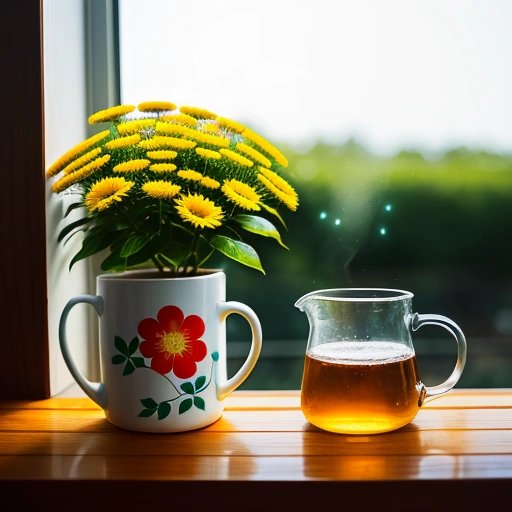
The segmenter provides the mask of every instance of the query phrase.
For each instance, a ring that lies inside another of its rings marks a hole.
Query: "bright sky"
[[[181,105],[195,105],[247,124],[276,142],[309,143],[320,137],[340,143],[353,136],[373,151],[388,153],[403,148],[437,151],[460,145],[512,152],[512,0],[243,0],[120,0],[122,102],[133,103],[149,100],[169,100]]]

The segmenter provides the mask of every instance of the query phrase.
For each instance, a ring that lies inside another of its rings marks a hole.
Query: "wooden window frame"
[[[0,226],[2,237],[0,256],[0,309],[3,321],[2,351],[0,359],[0,399],[43,399],[51,396],[49,322],[45,210],[46,206],[44,93],[44,31],[43,27],[44,0],[25,0],[21,2],[8,2],[2,9],[2,30],[0,34],[0,64],[2,71],[1,90],[2,94],[3,118],[0,124],[0,167],[3,195],[0,208]],[[115,103],[119,100],[119,71],[117,22],[118,0],[77,0],[83,6],[87,44],[87,108],[91,112]]]
[[[0,309],[3,318],[2,353],[0,360],[0,397],[10,399],[38,399],[48,397],[50,392],[47,307],[45,209],[44,146],[43,62],[42,53],[42,0],[27,0],[22,2],[7,2],[2,9],[2,29],[0,37],[2,80],[2,95],[3,118],[0,124],[0,171],[2,178],[1,224],[2,246],[0,253]]]

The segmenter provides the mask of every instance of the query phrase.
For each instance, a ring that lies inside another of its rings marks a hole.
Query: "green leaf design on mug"
[[[140,412],[138,416],[141,417],[149,417],[153,415],[156,411],[159,406],[159,405],[156,401],[151,398],[146,398],[140,400],[142,404],[145,408]]]
[[[125,376],[130,374],[134,372],[135,370],[135,366],[130,359],[128,359],[122,375]]]
[[[191,408],[193,404],[193,400],[191,398],[187,398],[180,403],[179,409],[179,413],[180,415],[186,412]]]
[[[139,341],[138,337],[134,337],[131,341],[128,348],[128,352],[130,356],[134,354],[137,350],[139,346]]]
[[[192,383],[190,382],[185,382],[180,386],[181,388],[185,393],[193,395],[194,393],[194,387]]]
[[[130,358],[132,363],[133,363],[136,368],[140,368],[145,366],[145,363],[144,358],[140,357],[134,357]]]
[[[115,346],[117,350],[123,354],[123,355],[128,356],[130,355],[129,349],[127,344],[121,337],[117,336],[115,336],[114,341]]]
[[[204,385],[206,381],[206,376],[201,376],[197,378],[194,385],[195,389],[196,392],[201,389]]]
[[[198,408],[204,411],[205,409],[205,402],[201,397],[195,396],[193,400],[194,405]]]
[[[140,400],[142,404],[145,408],[154,409],[158,408],[158,404],[154,399],[150,398],[146,398]]]
[[[158,405],[157,411],[158,419],[161,420],[165,418],[170,414],[171,410],[171,404],[167,402],[163,402]]]
[[[156,409],[145,409],[141,411],[138,416],[141,417],[149,417],[153,415],[155,413]]]
[[[127,357],[121,354],[117,354],[112,357],[112,364],[117,365],[122,364],[126,361]]]

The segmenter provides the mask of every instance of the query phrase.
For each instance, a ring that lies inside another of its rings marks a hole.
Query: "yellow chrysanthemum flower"
[[[161,136],[156,136],[152,138],[139,142],[139,146],[149,150],[155,150],[168,148],[179,149],[190,149],[196,146],[196,142],[188,140],[175,137]]]
[[[117,149],[127,147],[131,145],[136,144],[140,142],[141,138],[139,134],[131,135],[114,139],[106,143],[104,147],[109,150]]]
[[[104,130],[92,136],[73,147],[64,154],[48,168],[46,175],[49,177],[53,176],[61,170],[70,162],[96,144],[105,138],[110,135],[110,130]]]
[[[135,106],[131,105],[119,105],[102,110],[98,111],[90,116],[89,116],[88,120],[89,124],[96,124],[109,121],[113,121],[121,116],[129,113],[135,111]]]
[[[120,135],[127,135],[146,130],[153,128],[157,122],[153,119],[137,119],[120,123],[116,127]]]
[[[161,117],[161,120],[176,123],[184,124],[193,127],[197,125],[198,120],[192,116],[182,113],[177,114],[165,115]]]
[[[238,142],[236,145],[236,149],[244,153],[263,166],[267,167],[271,167],[271,161],[258,151],[244,143]]]
[[[193,131],[189,136],[200,142],[212,145],[226,148],[229,147],[230,143],[229,139],[224,137],[209,134],[195,131]]]
[[[103,211],[114,203],[122,200],[122,199],[132,187],[134,183],[130,181],[126,181],[123,177],[107,177],[95,183],[85,197],[85,205],[89,211]]]
[[[209,133],[218,133],[220,130],[219,126],[217,124],[211,123],[206,123],[201,126],[201,130],[202,130]]]
[[[195,148],[195,152],[199,155],[209,159],[220,159],[222,156],[219,152],[200,147]]]
[[[172,150],[158,150],[154,151],[149,151],[145,154],[150,158],[156,160],[170,160],[176,158],[177,154],[177,152]]]
[[[199,181],[204,177],[201,173],[194,170],[187,169],[185,170],[180,170],[177,172],[178,176],[184,179],[195,181]]]
[[[176,165],[171,163],[157,163],[149,166],[150,170],[154,171],[159,173],[172,172],[176,170]]]
[[[166,135],[178,135],[188,137],[194,136],[196,132],[192,129],[186,126],[179,124],[173,124],[165,122],[157,122],[155,129],[157,134]]]
[[[58,181],[53,184],[52,189],[55,192],[60,192],[64,190],[73,184],[77,183],[91,174],[95,171],[101,168],[104,164],[108,162],[110,158],[110,155],[105,155],[98,158],[87,164],[81,168],[71,173],[67,174],[62,178]]]
[[[246,167],[251,167],[255,164],[252,161],[243,156],[238,154],[233,151],[223,148],[219,150],[219,152],[230,160],[235,162]]]
[[[181,189],[181,186],[162,180],[156,181],[150,181],[145,183],[142,187],[142,189],[148,196],[159,199],[170,199],[177,195]]]
[[[262,149],[266,153],[277,161],[281,166],[286,167],[288,166],[288,161],[281,152],[260,135],[254,132],[247,127],[242,134],[243,137],[251,141]]]
[[[263,167],[259,167],[259,171],[258,178],[272,193],[292,211],[296,211],[298,204],[298,195],[291,185],[283,179],[283,178],[272,171]]]
[[[176,105],[172,102],[160,101],[150,101],[146,102],[142,102],[137,105],[137,109],[142,112],[154,112],[167,111],[171,111],[176,109]]]
[[[224,181],[222,187],[222,191],[229,200],[239,206],[247,210],[251,210],[256,211],[260,210],[260,206],[258,204],[260,200],[260,195],[256,192],[254,188],[247,184],[234,179],[228,181]]]
[[[200,183],[207,188],[214,189],[216,189],[220,187],[220,183],[216,180],[206,176],[205,176],[201,178]]]
[[[198,228],[214,228],[219,227],[224,216],[221,207],[217,206],[214,202],[206,198],[200,194],[190,194],[181,198],[175,200],[177,204],[176,209],[181,218],[185,221]]]
[[[122,173],[129,172],[135,172],[140,171],[146,168],[150,165],[150,161],[146,159],[135,159],[124,162],[122,162],[113,167],[113,171]]]
[[[102,150],[101,148],[95,148],[68,164],[63,170],[63,174],[69,174],[74,171],[88,163],[98,156]]]
[[[244,131],[246,127],[240,123],[224,117],[218,117],[216,120],[219,125],[220,126],[228,129],[236,133],[240,134]]]
[[[191,116],[195,118],[210,119],[214,119],[218,118],[216,114],[205,109],[195,107],[191,106],[181,106],[179,108],[180,112]]]

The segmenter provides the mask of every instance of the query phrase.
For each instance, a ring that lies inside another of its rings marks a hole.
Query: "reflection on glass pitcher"
[[[304,296],[294,305],[306,313],[310,326],[301,391],[301,406],[306,419],[315,426],[332,432],[354,434],[381,433],[397,429],[411,422],[426,398],[445,393],[454,387],[461,375],[466,361],[466,341],[463,333],[456,323],[441,315],[412,313],[412,294],[406,290],[347,288],[314,291]],[[457,340],[458,354],[456,365],[451,375],[440,385],[428,387],[421,382],[415,353],[410,333],[427,324],[441,326],[450,332]]]

